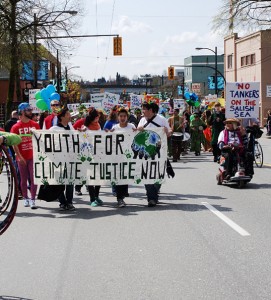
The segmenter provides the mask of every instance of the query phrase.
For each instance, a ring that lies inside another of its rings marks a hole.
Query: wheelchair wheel
[[[263,151],[261,145],[257,142],[256,144],[255,142],[254,151],[254,160],[257,167],[261,168],[263,164]]]
[[[15,169],[13,164],[12,159],[8,153],[7,149],[3,146],[0,146],[0,236],[4,233],[11,224],[16,212],[18,203],[18,183]]]

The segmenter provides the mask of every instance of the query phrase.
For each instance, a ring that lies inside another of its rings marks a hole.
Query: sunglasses
[[[34,109],[30,108],[28,109],[24,110],[26,111],[32,111]]]
[[[60,104],[51,104],[51,106],[54,106],[52,107],[56,106],[60,106]]]

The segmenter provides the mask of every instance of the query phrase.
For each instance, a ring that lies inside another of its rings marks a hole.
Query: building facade
[[[271,34],[271,30],[263,30],[251,34],[244,37],[240,37],[235,33],[229,36],[225,37],[224,41],[225,59],[225,77],[227,82],[260,82],[260,102],[259,117],[262,124],[264,126],[267,112],[271,107]]]
[[[200,55],[198,56],[191,56],[184,59],[184,63],[185,67],[184,69],[185,83],[186,87],[191,91],[193,91],[201,97],[203,97],[209,94],[215,94],[215,83],[214,85],[215,77],[215,55]],[[221,91],[224,89],[224,82],[223,77],[218,72],[224,74],[224,55],[217,55],[217,65],[218,75],[217,73],[218,90]]]

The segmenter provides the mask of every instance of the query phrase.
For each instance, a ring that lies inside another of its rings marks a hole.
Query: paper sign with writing
[[[239,83],[235,82],[233,83],[226,83],[226,118],[258,118],[259,116],[260,87],[260,82],[243,82]]]
[[[91,94],[90,97],[90,102],[102,102],[104,99],[105,94],[103,93],[100,93],[96,94]]]
[[[33,110],[32,112],[34,113],[38,113],[43,112],[36,106],[36,102],[37,100],[35,98],[36,91],[37,92],[41,90],[39,89],[29,89],[29,102],[30,106],[34,109]]]
[[[67,104],[67,109],[68,107],[69,111],[76,112],[78,111],[78,107],[81,106],[85,106],[87,108],[93,107],[97,109],[101,109],[102,107],[102,103],[100,102],[95,102],[91,103],[92,102],[88,103],[77,103]]]
[[[104,110],[106,113],[110,113],[110,110],[115,106],[119,104],[119,101],[120,95],[115,94],[106,92],[105,95],[103,102],[102,100],[102,105]]]
[[[174,104],[174,109],[177,109],[184,110],[186,106],[185,104],[185,100],[183,99],[175,99],[173,100]]]
[[[120,184],[131,184],[162,183],[166,177],[167,155],[167,137],[162,128],[153,128],[150,130],[145,130],[140,132],[131,130],[123,132],[115,132],[107,133],[103,131],[91,131],[81,132],[64,130],[62,131],[53,131],[35,130],[32,137],[34,160],[34,178],[35,184],[79,184],[96,185],[105,184],[109,185]]]
[[[137,95],[134,94],[130,95],[130,108],[137,108],[141,107],[142,101],[142,95]]]

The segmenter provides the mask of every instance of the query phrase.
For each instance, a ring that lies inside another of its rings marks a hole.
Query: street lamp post
[[[213,50],[209,48],[206,48],[198,47],[194,49],[199,50],[208,50],[214,53],[215,55],[215,94],[218,95],[218,90],[217,75],[218,71],[217,73],[217,63],[218,65],[217,58],[217,47],[215,47],[215,50]]]
[[[80,66],[73,66],[69,68],[65,67],[65,77],[67,83],[68,80],[68,71],[75,68],[80,68]]]
[[[46,16],[57,13],[58,14],[66,13],[71,15],[74,16],[79,12],[75,11],[69,10],[66,10],[62,11],[55,11],[48,13],[45,14],[39,17],[38,18],[36,13],[34,13],[34,24],[33,22],[34,30],[34,62],[33,66],[34,88],[37,88],[38,74],[37,76],[38,68],[38,54],[37,43],[37,39],[39,39],[37,36],[37,29],[39,21]],[[58,58],[57,61],[58,63]]]

